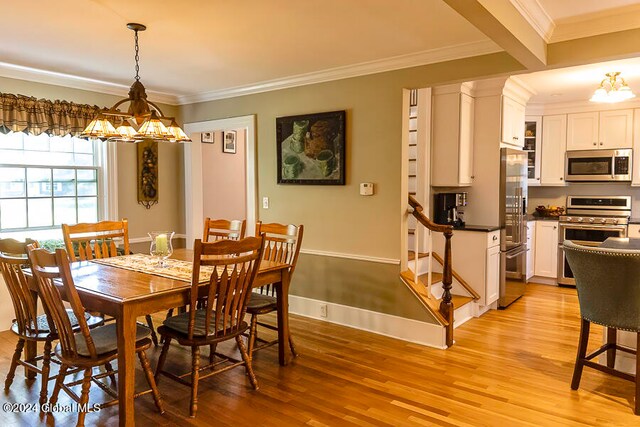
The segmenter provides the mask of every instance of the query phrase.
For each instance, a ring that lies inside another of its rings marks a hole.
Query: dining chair
[[[31,371],[41,375],[41,388],[39,400],[40,404],[44,404],[47,400],[48,381],[56,377],[50,375],[50,362],[59,362],[51,357],[52,342],[58,338],[57,333],[51,327],[45,314],[37,315],[37,300],[32,293],[22,268],[29,264],[27,249],[28,244],[38,245],[35,241],[29,240],[23,243],[12,239],[0,239],[0,269],[14,308],[15,318],[11,327],[12,332],[18,336],[18,340],[5,381],[5,390],[9,390],[13,382],[18,364],[24,366],[27,371]],[[25,344],[30,342],[44,342],[44,349],[42,354],[30,360],[20,360]],[[94,327],[103,323],[103,319],[84,313],[88,327]],[[78,322],[72,310],[65,310],[71,327],[78,328]],[[41,369],[37,365],[38,361],[42,361]]]
[[[61,361],[61,367],[50,400],[51,407],[56,404],[60,390],[64,390],[71,398],[79,404],[80,411],[78,415],[77,426],[84,426],[84,420],[89,407],[88,403],[90,386],[92,380],[115,400],[98,405],[104,408],[118,403],[116,393],[104,384],[99,379],[109,376],[114,384],[116,371],[111,369],[110,364],[118,355],[117,325],[113,322],[90,330],[82,314],[85,310],[80,299],[72,278],[67,251],[58,248],[54,254],[29,244],[28,250],[33,272],[37,281],[38,288],[47,317],[55,325],[59,338],[59,343],[53,351]],[[151,345],[150,331],[146,326],[137,325],[135,347],[150,389],[133,395],[136,397],[151,392],[159,412],[164,414],[163,403],[159,394],[151,368],[145,352]],[[59,287],[60,287],[79,323],[79,333],[72,328],[66,313]],[[69,368],[79,368],[84,371],[83,379],[68,383],[64,382]],[[108,367],[106,372],[93,375],[93,368],[104,365]],[[77,395],[71,387],[81,385],[81,396]]]
[[[599,248],[582,246],[569,241],[564,241],[563,247],[567,260],[575,278],[579,302],[581,321],[580,335],[571,387],[574,391],[579,388],[582,372],[585,366],[631,381],[635,382],[635,402],[634,413],[640,416],[640,350],[640,291],[640,251]],[[587,355],[587,349],[591,322],[606,327],[606,343]],[[615,369],[616,351],[621,351],[634,354],[636,359],[635,376]],[[636,332],[636,350],[617,344],[617,330]],[[591,360],[596,357],[606,352],[606,366]]]
[[[290,264],[288,277],[292,277],[296,266],[302,242],[304,226],[288,225],[273,223],[263,223],[259,221],[256,225],[256,236],[264,233],[265,237],[263,260]],[[269,341],[258,338],[257,327],[259,325],[271,330],[278,330],[278,328],[266,323],[258,322],[258,316],[266,314],[277,310],[277,300],[276,289],[272,283],[253,291],[247,307],[247,313],[251,316],[248,340],[249,353],[277,344],[277,339]],[[289,330],[288,343],[293,356],[298,356]],[[261,346],[255,347],[256,341],[262,342]]]
[[[103,221],[96,223],[83,223],[72,225],[62,224],[62,231],[66,249],[72,262],[114,257],[120,255],[127,255],[131,253],[129,244],[128,223],[127,218],[120,221]],[[151,315],[147,314],[145,317],[147,324],[151,331],[152,340],[155,346],[159,345],[157,338]],[[122,248],[119,252],[116,242],[122,242]]]
[[[202,242],[210,242],[223,239],[238,240],[245,237],[246,220],[229,220],[221,219],[213,220],[208,217],[205,220],[203,236]]]
[[[195,239],[190,303],[188,311],[166,319],[158,329],[164,343],[158,362],[155,381],[159,381],[159,376],[164,375],[180,383],[191,387],[190,417],[195,417],[197,410],[198,381],[238,366],[244,365],[251,384],[256,391],[258,387],[257,380],[252,368],[251,355],[247,351],[241,336],[249,328],[244,319],[246,307],[261,259],[264,239],[260,237],[248,237],[238,241],[224,240],[207,243]],[[163,370],[170,344],[174,338],[181,345],[191,347],[192,363],[190,372],[179,375]],[[200,367],[200,346],[210,346],[235,338],[243,360],[239,360],[219,353],[214,353],[220,360],[210,357],[209,364]],[[200,272],[202,266],[213,266],[207,293],[209,303],[202,308],[197,308]],[[185,378],[190,376],[190,382]],[[209,372],[201,374],[204,370]]]

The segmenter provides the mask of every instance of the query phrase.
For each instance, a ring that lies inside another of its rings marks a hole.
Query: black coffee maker
[[[451,225],[459,227],[464,225],[460,208],[467,205],[467,195],[466,191],[461,193],[439,193],[434,195],[434,221],[439,224]]]

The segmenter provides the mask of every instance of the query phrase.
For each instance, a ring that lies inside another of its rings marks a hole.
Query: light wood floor
[[[525,296],[504,311],[492,311],[481,318],[472,320],[456,330],[456,344],[449,351],[437,350],[319,321],[292,316],[291,326],[301,355],[288,367],[278,367],[275,346],[256,354],[254,367],[260,383],[260,391],[252,391],[242,369],[236,369],[201,382],[197,419],[188,419],[189,389],[163,377],[159,387],[168,411],[163,417],[157,413],[149,395],[136,400],[136,424],[146,426],[200,425],[267,426],[302,425],[322,426],[363,425],[518,426],[640,425],[640,418],[632,414],[633,384],[586,368],[579,392],[569,388],[578,337],[578,308],[575,290],[539,285],[529,285]],[[75,415],[58,414],[40,419],[37,414],[8,414],[0,411],[0,425],[74,425]],[[27,385],[21,368],[8,395],[0,392],[0,401],[19,402],[37,402],[39,382]],[[0,378],[3,382],[16,339],[9,331],[0,334]],[[117,406],[88,416],[87,425],[117,425]],[[187,352],[176,347],[171,349],[168,362],[173,367],[188,366]],[[94,385],[91,397],[93,401],[105,400],[105,395]],[[594,327],[592,347],[597,347],[602,331]],[[153,349],[149,351],[154,367],[159,351]],[[61,403],[70,401],[62,394]]]

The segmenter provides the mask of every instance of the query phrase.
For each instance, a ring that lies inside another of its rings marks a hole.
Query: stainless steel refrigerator
[[[526,266],[527,244],[526,221],[527,191],[527,173],[528,157],[526,152],[502,147],[501,152],[500,191],[501,261],[500,282],[500,295],[498,303],[500,308],[505,308],[524,294],[526,282]]]

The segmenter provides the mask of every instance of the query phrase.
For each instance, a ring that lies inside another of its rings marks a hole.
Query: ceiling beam
[[[447,4],[502,48],[525,67],[530,70],[537,70],[546,66],[547,46],[546,42],[512,4],[509,0],[443,0]]]
[[[632,29],[621,31],[548,44],[548,65],[553,68],[587,64],[597,62],[601,62],[636,57],[640,56],[640,29]]]

